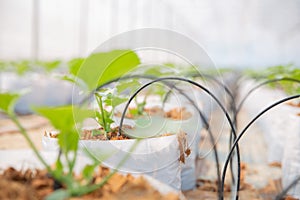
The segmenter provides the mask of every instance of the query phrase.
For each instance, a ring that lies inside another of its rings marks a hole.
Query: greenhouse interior
[[[196,200],[200,199],[291,200],[300,199],[300,0],[255,0],[251,1],[241,0],[212,1],[198,0],[161,0],[0,0],[0,199],[36,200],[43,199],[49,200],[80,199]]]

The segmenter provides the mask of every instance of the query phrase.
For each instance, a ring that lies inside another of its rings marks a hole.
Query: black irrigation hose
[[[233,152],[235,148],[238,144],[239,141],[246,132],[251,125],[265,113],[271,109],[287,101],[298,98],[300,97],[300,95],[295,95],[293,96],[287,97],[281,100],[274,103],[266,108],[262,111],[247,124],[247,125],[241,132],[238,136],[236,140],[235,140],[231,149],[226,159],[223,170],[222,177],[222,190],[224,190],[225,177],[227,168],[231,157]]]
[[[249,90],[245,96],[242,100],[237,107],[237,114],[240,111],[243,105],[247,99],[253,92],[261,87],[270,83],[278,82],[283,81],[287,81],[291,82],[300,83],[300,80],[292,78],[286,77],[282,78],[279,78],[265,81],[257,85],[250,90]]]
[[[197,77],[205,78],[209,79],[213,81],[218,85],[222,87],[229,96],[230,98],[230,110],[232,111],[233,119],[233,124],[235,125],[236,131],[237,129],[237,117],[236,104],[236,100],[235,102],[236,97],[227,86],[213,76],[208,74],[203,74],[193,73],[191,74],[187,74],[186,76],[194,78],[199,78]],[[236,135],[234,134],[232,130],[231,131],[229,139],[229,145],[228,149],[230,150],[232,145],[233,140],[237,139],[236,138]],[[232,179],[233,185],[235,182],[235,178],[234,178],[232,162],[230,162],[231,177]],[[240,154],[239,149],[238,147],[236,151],[237,155],[237,163],[240,163]],[[229,160],[232,161],[232,160],[233,159]],[[236,91],[238,90],[233,90]]]
[[[236,135],[236,132],[235,127],[228,113],[224,107],[218,99],[207,89],[198,83],[188,79],[176,77],[165,77],[161,78],[158,78],[146,84],[145,84],[134,93],[130,98],[125,107],[120,121],[119,130],[119,135],[121,132],[125,115],[130,103],[135,97],[138,93],[150,85],[157,82],[162,82],[166,80],[173,80],[186,82],[196,86],[199,88],[201,88],[203,90],[215,100],[221,109],[224,113],[227,119],[229,124],[235,135]],[[236,199],[238,199],[238,193],[240,185],[240,163],[238,163],[238,173],[237,186],[237,190]],[[222,186],[221,195],[219,195],[219,199],[224,199],[224,184],[222,181]],[[235,144],[234,147],[238,149],[238,144]],[[230,155],[232,155],[233,149]]]
[[[299,176],[291,183],[289,183],[291,184],[287,186],[281,193],[276,196],[275,200],[282,200],[289,190],[293,188],[300,180],[300,176]]]
[[[224,84],[213,76],[208,74],[202,74],[195,73],[191,74],[187,74],[184,76],[195,78],[202,77],[207,78],[213,81],[223,88],[228,95],[230,96],[231,100],[231,101],[235,102],[234,96],[233,95],[229,88]]]

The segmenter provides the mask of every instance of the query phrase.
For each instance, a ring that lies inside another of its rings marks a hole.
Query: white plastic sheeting
[[[77,56],[85,56],[101,43],[116,34],[139,28],[147,27],[171,29],[188,36],[204,47],[218,66],[249,66],[256,67],[289,63],[300,64],[300,59],[298,55],[300,39],[299,35],[300,27],[300,4],[298,0],[289,0],[285,1],[277,0],[227,0],[222,2],[215,0],[210,1],[200,0],[183,1],[179,0],[150,1],[126,0],[68,0],[62,1],[58,0],[44,1],[0,0],[0,59],[32,58],[37,57],[41,59],[66,58]],[[37,1],[38,12],[34,14],[34,6]],[[181,48],[189,48],[183,44]]]
[[[285,104],[283,104],[271,110],[260,118],[257,122],[262,130],[268,147],[268,162],[280,162],[282,165],[282,180],[283,188],[287,188],[294,180],[300,176],[299,167],[300,169],[300,118],[298,115],[300,112],[299,108],[290,106]],[[281,91],[277,90],[273,90],[266,87],[263,87],[254,92],[245,103],[244,107],[253,117],[265,108],[275,102],[288,96]],[[288,194],[296,198],[300,198],[300,183],[298,182],[294,187],[289,190]],[[244,96],[249,89],[258,83],[253,82],[247,82],[242,88],[242,96]]]

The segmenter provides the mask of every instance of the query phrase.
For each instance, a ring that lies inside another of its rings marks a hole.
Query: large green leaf
[[[83,120],[94,115],[94,111],[84,109],[77,107],[67,106],[63,106],[65,107],[46,108],[48,107],[39,108],[35,108],[36,111],[43,116],[47,118],[56,129],[60,132],[58,136],[58,143],[61,149],[65,152],[72,151],[76,151],[78,146],[79,136],[77,129],[76,131],[77,126],[79,129]]]
[[[75,127],[77,123],[80,123],[85,119],[94,115],[93,111],[81,108],[74,106],[62,106],[58,107],[44,107],[34,108],[35,111],[41,115],[47,118],[55,128],[61,131],[68,130],[69,130]]]
[[[4,111],[5,113],[12,114],[14,111],[14,107],[16,102],[20,96],[21,95],[16,94],[6,93],[0,93],[0,110]]]
[[[129,72],[140,64],[140,61],[136,53],[130,50],[116,50],[108,52],[102,53],[97,53],[93,54],[86,59],[84,63],[80,67],[80,69],[77,69],[77,74],[75,75],[85,82],[89,89],[93,90],[98,86],[103,84],[109,81],[120,77],[124,75]],[[75,72],[76,70],[72,71]]]

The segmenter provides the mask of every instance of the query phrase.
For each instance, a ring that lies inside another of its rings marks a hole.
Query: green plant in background
[[[20,76],[21,76],[28,72],[44,72],[49,73],[54,71],[55,69],[62,68],[67,65],[62,61],[61,60],[45,61],[40,61],[26,60],[10,61],[6,61],[2,60],[1,62],[0,60],[0,71],[3,71],[12,72]]]
[[[269,67],[265,69],[261,70],[246,70],[245,73],[248,76],[257,80],[271,80],[285,78],[290,78],[298,80],[300,80],[300,69],[291,64],[287,65],[281,65]],[[277,88],[281,89],[287,93],[287,94],[291,94],[300,93],[300,90],[299,83],[297,83],[289,81],[281,81],[279,82],[275,82],[267,84],[272,88]]]

